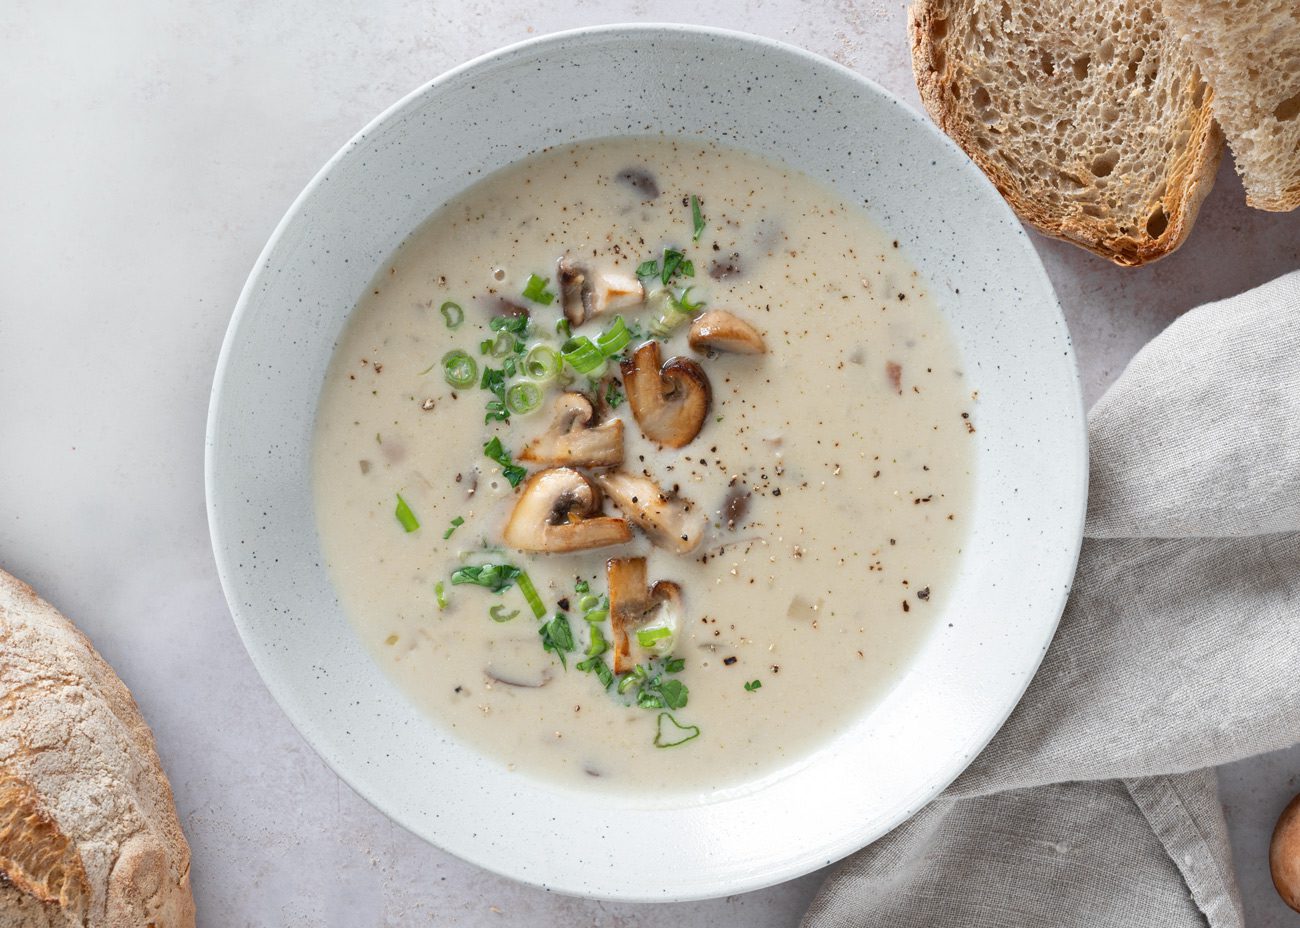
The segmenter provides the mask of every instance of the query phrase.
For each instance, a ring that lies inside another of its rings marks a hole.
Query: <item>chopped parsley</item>
[[[625,398],[619,384],[616,380],[611,380],[606,388],[605,397],[606,404],[612,409],[616,409],[621,405]]]
[[[507,374],[505,370],[485,367],[480,382],[480,388],[488,391],[496,397],[486,403],[485,423],[493,421],[508,421],[510,414],[505,404],[505,386]]]
[[[451,584],[456,585],[468,584],[484,587],[495,593],[501,593],[510,588],[522,573],[521,569],[509,564],[488,564],[484,565],[469,566],[456,569],[451,576]]]
[[[443,536],[444,540],[449,539],[453,534],[457,528],[464,524],[465,518],[458,516],[451,520],[449,528],[445,531]]]
[[[693,262],[685,258],[684,253],[677,249],[667,248],[663,253],[663,261],[662,270],[658,260],[649,260],[641,263],[638,267],[636,272],[638,277],[649,278],[658,276],[662,284],[666,286],[679,274],[685,277],[693,277],[695,273]]]
[[[756,679],[744,684],[744,689],[749,692],[755,691],[761,688],[762,684],[761,680]]]
[[[555,653],[559,658],[562,664],[567,670],[567,662],[565,654],[576,649],[571,627],[566,616],[562,613],[558,613],[551,620],[542,624],[539,629],[544,651]]]
[[[510,453],[503,446],[499,438],[495,436],[484,445],[484,455],[501,466],[503,475],[508,480],[512,487],[516,487],[527,475],[526,469],[513,463]]]
[[[546,289],[550,279],[541,277],[536,274],[530,274],[522,293],[525,298],[543,305],[550,305],[554,300],[556,294]]]

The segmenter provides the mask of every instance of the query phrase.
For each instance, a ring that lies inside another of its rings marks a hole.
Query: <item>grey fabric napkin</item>
[[[827,880],[804,918],[804,928],[980,926],[1242,926],[1214,765],[1300,742],[1300,271],[1239,296],[1191,310],[1145,348],[1090,413],[1091,485],[1085,540],[1072,594],[1057,636],[1024,699],[989,746],[949,789],[908,822],[849,859]]]

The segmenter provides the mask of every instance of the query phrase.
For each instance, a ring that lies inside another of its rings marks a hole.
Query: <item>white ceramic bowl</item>
[[[682,900],[745,891],[794,877],[846,855],[900,823],[949,783],[987,743],[1019,699],[1053,635],[1075,566],[1086,499],[1085,421],[1068,334],[1049,283],[1021,226],[985,177],[925,119],[868,81],[835,64],[786,45],[736,33],[677,26],[615,26],[542,37],[483,57],[434,80],[385,112],[344,147],[308,186],[276,229],[242,293],[220,358],[208,424],[207,491],[212,537],[221,578],[239,631],[266,684],[303,735],[349,784],[392,818],[431,842],[487,869],[564,893],[623,900]],[[726,792],[670,802],[652,796],[594,797],[509,773],[448,737],[407,701],[364,650],[339,606],[319,551],[309,479],[309,455],[318,396],[336,338],[370,277],[398,244],[441,204],[484,175],[544,147],[597,137],[653,132],[705,138],[777,158],[818,178],[867,209],[921,269],[956,335],[969,381],[978,390],[977,489],[970,536],[951,604],[908,672],[884,701],[798,769]]]

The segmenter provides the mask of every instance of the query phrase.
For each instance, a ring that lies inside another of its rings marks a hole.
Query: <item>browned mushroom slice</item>
[[[649,605],[647,582],[646,561],[643,557],[630,558],[615,558],[607,561],[607,580],[612,637],[613,669],[615,673],[625,673],[632,669],[633,662],[631,656],[631,633],[640,622]]]
[[[609,271],[595,272],[565,256],[559,259],[557,267],[557,279],[560,290],[561,306],[572,328],[579,326],[592,317],[640,305],[645,299],[645,287],[636,276]]]
[[[749,323],[726,310],[710,310],[693,319],[689,335],[689,344],[694,350],[701,351],[707,350],[745,354],[761,354],[767,351],[763,336]]]
[[[663,640],[671,643],[681,623],[682,607],[682,595],[680,587],[671,581],[658,581],[651,587],[647,586],[646,560],[642,557],[610,559],[607,563],[607,580],[612,637],[613,669],[615,673],[627,673],[635,663],[632,656],[632,635],[637,631],[650,625],[667,629],[669,633]],[[664,653],[650,648],[652,653]]]
[[[590,288],[587,282],[587,270],[566,256],[560,258],[557,265],[557,279],[560,290],[561,307],[570,325],[574,327],[581,325],[587,319],[590,296]]]
[[[553,465],[570,465],[592,467],[609,467],[619,465],[623,459],[623,422],[617,418],[595,426],[595,412],[591,403],[584,395],[574,392],[567,392],[560,395],[554,403],[554,418],[546,431],[529,442],[519,454],[520,460]]]
[[[561,467],[539,471],[527,481],[504,529],[503,538],[507,545],[521,551],[559,553],[590,549],[627,542],[633,536],[626,520],[602,515],[600,490],[586,477],[574,469]]]
[[[621,472],[597,474],[594,478],[616,506],[648,535],[654,543],[680,554],[686,554],[694,550],[702,540],[707,520],[702,510],[691,502],[679,496],[669,497],[651,480],[645,477]]]
[[[687,358],[675,357],[660,365],[659,342],[652,340],[640,345],[631,357],[621,362],[625,392],[634,416],[647,438],[674,448],[685,446],[698,434],[708,413],[711,401],[711,390],[709,380],[698,363]]]

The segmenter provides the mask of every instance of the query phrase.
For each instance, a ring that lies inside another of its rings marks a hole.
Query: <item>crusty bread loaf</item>
[[[1251,206],[1268,210],[1290,210],[1300,206],[1300,2],[1295,0],[1164,0],[1164,9],[1214,89],[1213,111],[1228,139]]]
[[[1142,265],[1174,251],[1188,235],[1199,206],[1212,185],[1223,143],[1210,111],[1211,93],[1154,0],[915,0],[908,16],[914,69],[922,100],[935,120],[986,173],[1020,216],[1046,233],[1074,242],[1124,266]]]
[[[150,732],[125,686],[79,631],[24,584],[0,570],[0,924],[6,928],[192,928],[195,913],[189,886],[189,849],[176,816],[170,787],[161,769]]]

